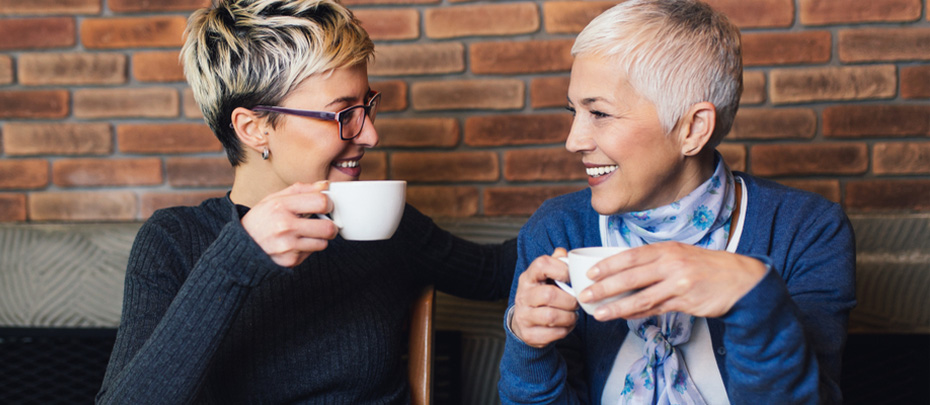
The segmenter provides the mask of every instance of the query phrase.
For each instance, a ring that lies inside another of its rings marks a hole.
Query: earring
[[[266,147],[265,147],[262,152],[262,159],[264,160],[268,160],[269,158],[270,152],[268,148]]]

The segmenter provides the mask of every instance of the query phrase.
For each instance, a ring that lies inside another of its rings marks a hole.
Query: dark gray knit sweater
[[[235,205],[227,198],[209,199],[197,207],[179,207],[157,211],[141,228],[133,246],[126,277],[122,317],[117,339],[97,402],[127,404],[238,403],[308,403],[349,404],[409,402],[405,363],[401,360],[406,348],[406,323],[412,301],[423,284],[434,283],[439,290],[462,297],[485,300],[505,298],[509,293],[515,262],[515,242],[484,246],[462,240],[438,228],[432,221],[408,205],[398,231],[389,241],[353,242],[338,238],[295,268],[278,267],[246,233],[239,220],[249,209]]]

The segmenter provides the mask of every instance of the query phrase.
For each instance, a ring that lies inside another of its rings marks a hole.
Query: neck
[[[249,207],[253,207],[268,195],[275,193],[287,187],[274,173],[270,164],[266,164],[265,161],[260,160],[252,163],[247,162],[241,164],[235,168],[234,182],[230,194],[230,198],[233,203]]]

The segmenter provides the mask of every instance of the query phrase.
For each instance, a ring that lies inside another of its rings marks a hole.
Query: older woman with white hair
[[[195,207],[174,207],[157,211],[140,229],[131,253],[126,276],[122,319],[97,403],[136,404],[322,403],[333,404],[395,404],[411,402],[406,370],[407,324],[413,302],[425,285],[469,299],[505,298],[514,266],[513,244],[479,246],[450,235],[409,205],[395,234],[388,240],[356,242],[339,237],[332,221],[315,217],[334,209],[324,192],[330,182],[355,181],[361,175],[363,155],[380,140],[373,124],[381,96],[369,86],[367,64],[373,53],[373,42],[349,10],[334,0],[215,0],[212,6],[192,14],[182,54],[186,76],[206,120],[223,145],[236,174],[226,197],[209,199]]]
[[[506,319],[507,341],[501,365],[500,394],[504,403],[702,404],[840,402],[839,375],[849,310],[855,305],[853,229],[839,206],[819,196],[729,170],[716,147],[730,129],[739,104],[742,79],[739,30],[721,14],[694,0],[631,0],[615,6],[592,21],[576,38],[567,107],[575,116],[565,147],[579,154],[587,170],[589,189],[547,200],[521,230],[518,240],[518,262]],[[569,281],[567,267],[559,258],[572,248],[614,246],[630,248],[601,261],[586,274],[595,282],[575,298],[552,284],[551,280]],[[599,306],[592,315],[578,312],[578,302],[593,303],[630,292],[634,293]]]

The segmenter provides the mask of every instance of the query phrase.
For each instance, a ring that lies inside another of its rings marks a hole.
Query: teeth
[[[335,164],[337,167],[348,168],[353,168],[358,166],[359,162],[358,160],[354,160],[350,161],[346,161],[338,162]]]
[[[603,166],[587,168],[586,171],[588,176],[594,177],[598,177],[603,175],[608,174],[618,169],[618,165],[611,165],[609,166]]]

